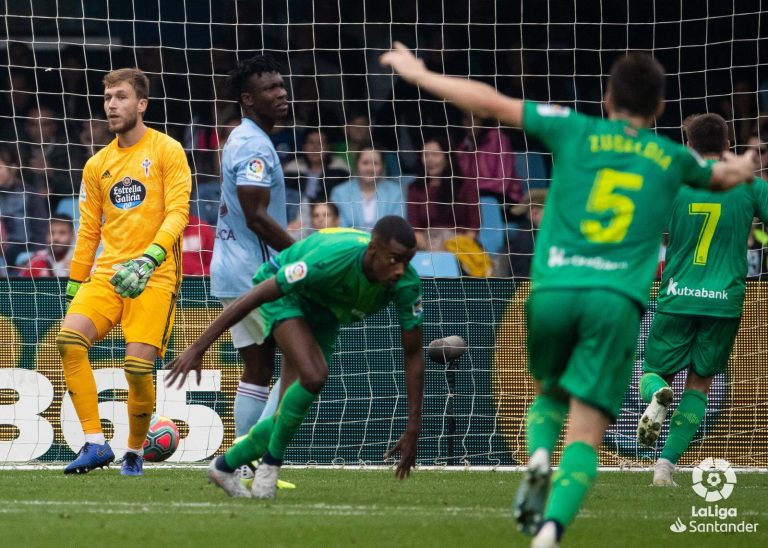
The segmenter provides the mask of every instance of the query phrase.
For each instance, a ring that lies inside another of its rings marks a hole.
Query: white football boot
[[[239,476],[236,472],[230,473],[219,470],[215,464],[217,459],[213,459],[210,464],[208,470],[209,481],[215,485],[223,489],[229,496],[239,498],[250,498],[251,494],[242,484]]]
[[[654,466],[653,485],[658,486],[676,487],[677,485],[673,478],[673,474],[675,470],[675,464],[666,459],[661,458],[657,460]]]
[[[278,475],[280,470],[280,466],[267,464],[262,461],[256,469],[251,488],[251,492],[252,498],[263,499],[271,499],[275,498],[277,493]]]
[[[557,530],[556,525],[552,522],[545,522],[536,535],[532,540],[531,544],[531,548],[556,548],[560,545],[557,540]]]
[[[637,437],[638,443],[647,446],[651,446],[655,443],[659,436],[663,422],[666,416],[668,408],[672,401],[674,396],[672,389],[668,386],[655,391],[652,400],[643,414],[638,424],[637,431]]]

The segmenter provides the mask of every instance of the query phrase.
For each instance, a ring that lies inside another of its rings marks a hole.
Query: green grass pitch
[[[143,478],[122,478],[115,467],[83,476],[65,476],[57,470],[5,470],[0,473],[0,546],[107,546],[144,547],[155,546],[366,547],[455,547],[472,548],[528,546],[530,540],[516,531],[511,515],[511,502],[521,474],[509,472],[417,470],[410,480],[399,482],[389,471],[285,469],[280,476],[299,485],[296,490],[281,490],[276,501],[233,500],[208,483],[205,469],[147,468]],[[691,488],[690,472],[677,473],[678,489],[649,487],[650,473],[612,472],[601,473],[579,517],[563,540],[563,547],[705,547],[768,546],[768,474],[740,473],[733,495],[720,506],[737,507],[738,519],[759,523],[757,534],[672,533],[670,527],[678,517],[688,523],[692,506],[705,506]]]

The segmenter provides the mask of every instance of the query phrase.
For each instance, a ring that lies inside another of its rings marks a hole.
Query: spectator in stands
[[[525,279],[530,279],[531,262],[533,257],[535,242],[544,212],[544,206],[548,191],[541,188],[534,188],[527,193],[522,203],[512,207],[512,214],[523,219],[521,223],[509,238],[507,251],[509,261],[503,261],[499,273],[503,277],[511,277],[518,280]]]
[[[319,230],[327,228],[336,228],[340,226],[339,210],[333,202],[318,201],[311,204],[311,225],[313,230]]]
[[[114,134],[110,133],[108,127],[106,120],[95,118],[85,121],[80,125],[76,134],[78,139],[76,143],[72,143],[69,147],[69,161],[71,166],[72,180],[81,181],[83,167],[88,159],[114,139]]]
[[[15,270],[11,266],[14,262],[10,260],[11,256],[10,251],[11,247],[7,237],[7,231],[6,231],[4,219],[0,216],[0,278],[6,278],[15,274]]]
[[[371,230],[376,222],[381,218],[388,215],[397,215],[405,218],[404,200],[400,185],[384,178],[384,170],[381,152],[368,145],[360,150],[357,156],[356,177],[335,187],[331,193],[331,201],[335,203],[339,211],[342,227],[352,227],[364,230]]]
[[[20,146],[22,168],[28,168],[28,173],[35,187],[42,189],[47,189],[51,208],[55,208],[56,204],[61,197],[77,195],[79,191],[80,179],[71,177],[67,145],[61,138],[60,125],[54,112],[49,107],[42,106],[32,108],[23,126],[24,132]],[[24,180],[27,181],[27,173]]]
[[[768,180],[768,142],[765,142],[763,137],[758,133],[754,133],[749,138],[747,142],[747,146],[755,149],[757,153],[757,168],[754,175],[765,180]]]
[[[0,141],[11,142],[17,141],[23,133],[23,121],[34,104],[35,96],[35,88],[30,71],[20,70],[12,70],[9,76],[4,77],[0,86],[0,131]]]
[[[521,203],[523,196],[523,189],[515,170],[515,158],[510,137],[498,127],[492,127],[493,121],[482,121],[476,126],[471,115],[467,115],[464,120],[467,130],[455,153],[459,176],[467,180],[475,182],[480,194],[495,196],[501,204],[512,205]]]
[[[81,46],[69,46],[63,51],[61,65],[61,78],[63,90],[62,96],[65,118],[68,122],[87,122],[91,117],[91,111],[88,99],[88,86],[86,78],[84,51]]]
[[[753,227],[748,237],[747,248],[747,263],[748,267],[747,276],[748,279],[764,279],[767,273],[766,248],[768,248],[768,235],[763,228],[758,218],[753,218]]]
[[[344,128],[344,139],[332,145],[332,150],[338,152],[347,163],[350,170],[356,167],[357,163],[357,154],[363,149],[371,146],[372,142],[370,123],[368,116],[362,113],[351,114]]]
[[[215,236],[215,231],[213,227],[206,224],[190,212],[188,224],[183,233],[182,272],[183,276],[205,276],[209,275]]]
[[[36,278],[43,277],[68,277],[74,248],[75,234],[73,220],[68,217],[51,218],[47,241],[48,247],[34,253],[27,264],[22,266],[20,270],[20,276]]]
[[[300,151],[296,153],[296,158],[284,167],[286,190],[287,217],[289,222],[289,229],[297,229],[309,227],[309,203],[316,200],[326,201],[334,187],[350,178],[350,172],[345,161],[336,154],[330,152],[325,132],[317,128],[313,128],[305,132]]]
[[[417,247],[422,250],[443,250],[445,241],[460,235],[468,236],[475,240],[480,226],[479,197],[474,181],[470,181],[454,178],[446,142],[435,138],[426,141],[422,149],[422,176],[409,185],[407,192],[407,212],[409,221],[416,231]]]
[[[7,239],[11,247],[7,251],[13,260],[19,251],[26,249],[27,244],[40,245],[45,244],[48,225],[49,213],[47,207],[45,196],[30,188],[26,188],[21,178],[18,160],[15,151],[15,147],[5,146],[0,148],[0,217],[4,220]]]

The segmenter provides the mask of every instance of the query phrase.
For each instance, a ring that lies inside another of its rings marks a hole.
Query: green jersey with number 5
[[[541,227],[537,237],[532,277],[534,290],[549,288],[598,288],[615,290],[646,306],[656,268],[661,238],[675,198],[682,183],[706,189],[711,177],[711,166],[686,147],[648,129],[639,129],[622,120],[609,120],[580,114],[562,106],[525,102],[523,128],[526,133],[541,140],[553,152],[552,182]]]
[[[666,262],[658,299],[658,310],[669,313],[723,317],[741,317],[745,290],[745,279],[747,272],[747,242],[754,216],[768,222],[768,184],[761,179],[756,179],[752,185],[741,185],[727,192],[718,193],[697,189],[683,188],[677,196],[669,222],[669,237]]]

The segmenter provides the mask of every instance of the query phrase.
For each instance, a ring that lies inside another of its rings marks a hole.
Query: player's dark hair
[[[728,127],[726,121],[720,115],[711,113],[688,116],[684,122],[683,125],[689,146],[700,154],[707,155],[721,155],[728,147]]]
[[[237,101],[241,103],[241,95],[244,91],[248,91],[249,84],[249,80],[254,74],[260,76],[265,73],[281,73],[281,68],[278,62],[269,54],[259,55],[240,61],[237,67],[229,72],[227,82]]]
[[[408,248],[416,248],[416,242],[415,232],[409,223],[404,218],[394,215],[389,215],[381,218],[374,226],[372,232],[373,237],[387,243],[394,239],[395,241]]]
[[[614,63],[608,84],[615,109],[621,111],[625,111],[632,115],[651,117],[655,115],[659,106],[665,95],[665,71],[661,64],[647,53],[634,52],[623,57]]]

